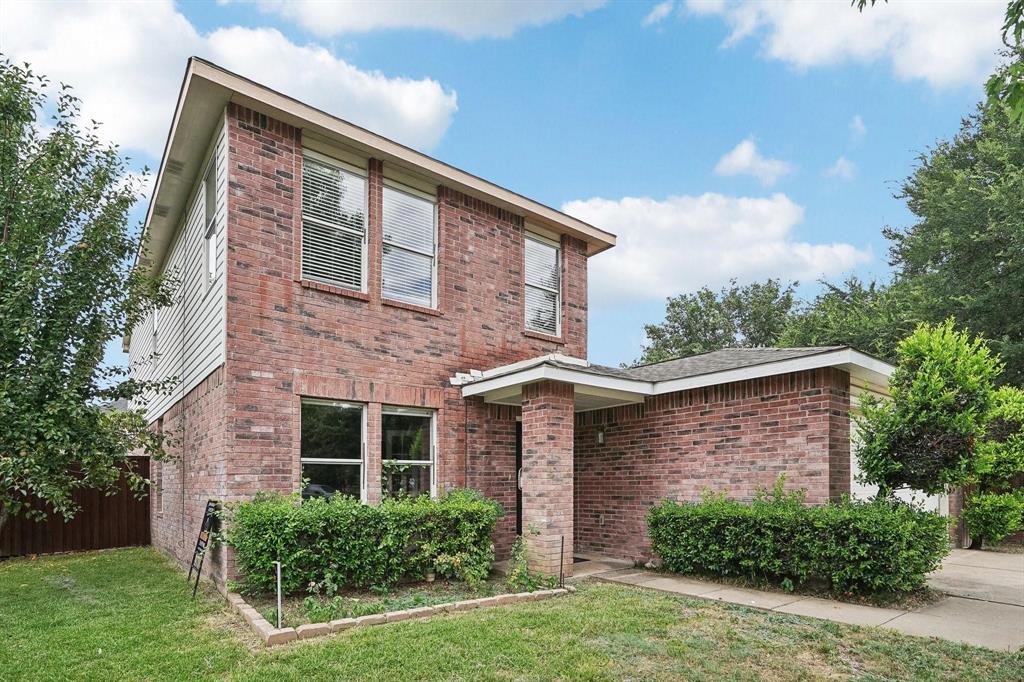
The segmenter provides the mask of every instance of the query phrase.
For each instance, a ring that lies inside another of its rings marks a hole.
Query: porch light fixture
[[[605,434],[603,430],[599,430],[597,433],[597,442],[600,446],[605,444]]]

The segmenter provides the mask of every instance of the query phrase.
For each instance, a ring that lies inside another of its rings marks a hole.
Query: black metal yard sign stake
[[[195,582],[192,595],[193,599],[195,598],[210,536],[216,529],[217,518],[215,513],[219,507],[219,503],[215,500],[208,500],[190,568],[188,580],[192,579],[193,570],[195,574]]]

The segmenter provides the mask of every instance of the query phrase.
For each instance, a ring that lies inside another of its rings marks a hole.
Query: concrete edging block
[[[532,592],[510,593],[441,604],[335,620],[329,622],[304,624],[294,628],[275,628],[237,593],[228,593],[224,596],[231,606],[246,622],[267,647],[313,638],[358,627],[365,627],[408,620],[427,618],[437,614],[452,613],[479,608],[536,601],[576,592],[574,588],[566,587]]]

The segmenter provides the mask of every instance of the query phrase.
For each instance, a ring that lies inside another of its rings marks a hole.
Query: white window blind
[[[302,191],[302,276],[307,279],[358,290],[364,290],[366,228],[366,179],[357,173],[307,153],[303,156]]]
[[[527,233],[525,242],[525,321],[527,329],[556,336],[560,334],[561,315],[560,286],[560,248],[550,241]]]
[[[382,215],[383,233],[382,288],[384,298],[430,307],[435,306],[436,254],[435,203],[420,194],[385,185],[383,189],[383,208]]]

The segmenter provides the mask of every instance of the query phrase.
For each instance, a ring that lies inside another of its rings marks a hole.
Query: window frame
[[[528,230],[524,231],[523,262],[523,275],[524,289],[523,294],[524,326],[527,332],[560,338],[562,334],[562,311],[563,261],[562,246],[560,242]],[[554,248],[555,252],[557,281],[555,289],[541,285],[528,282],[526,240],[531,240],[537,243]],[[527,307],[526,293],[528,288],[555,294],[555,333],[546,330],[532,328]]]
[[[438,202],[436,196],[385,177],[382,184],[381,199],[381,294],[382,300],[391,301],[434,309],[438,308],[438,245],[439,234],[438,223]],[[387,241],[383,217],[386,197],[385,189],[405,194],[411,197],[429,202],[432,206],[432,236],[433,246],[432,253],[426,253],[413,248],[393,243]],[[429,256],[431,260],[431,291],[429,304],[425,305],[421,302],[415,302],[389,296],[385,293],[385,284],[384,251],[385,246],[405,252],[422,256]]]
[[[216,155],[210,161],[203,177],[203,197],[204,225],[203,248],[204,268],[202,276],[204,283],[204,294],[210,291],[219,274],[216,251],[216,229],[217,207],[216,172]],[[213,196],[213,209],[211,214],[208,200],[210,196],[210,188],[207,184],[212,182]]]
[[[370,192],[368,170],[303,146],[301,155],[304,170],[307,159],[355,175],[363,181],[363,229],[361,239],[360,272],[360,282],[358,288],[308,275],[305,269],[305,253],[301,245],[305,240],[305,223],[309,221],[326,228],[338,229],[353,236],[355,232],[343,225],[334,225],[313,217],[307,217],[303,201],[305,176],[303,172],[299,187],[300,209],[299,215],[300,225],[300,246],[298,255],[299,261],[299,277],[303,280],[351,291],[356,291],[364,294],[368,293],[368,260],[370,224],[369,215]]]
[[[430,486],[429,495],[431,499],[436,498],[437,446],[437,410],[426,408],[418,408],[387,405],[381,406],[380,451],[381,477],[387,464],[396,465],[428,466],[430,475]],[[430,423],[429,433],[430,437],[429,456],[428,460],[403,460],[385,459],[384,454],[384,445],[385,431],[383,418],[386,415],[430,417]],[[386,494],[382,482],[381,487],[382,500]]]
[[[299,483],[301,488],[302,470],[302,465],[307,464],[332,465],[359,465],[360,469],[360,501],[365,504],[367,499],[367,405],[363,403],[335,400],[304,397],[300,399],[299,424],[300,460]],[[311,404],[360,410],[360,459],[338,458],[323,458],[303,457],[301,451],[302,429],[301,408],[302,404]]]
[[[159,353],[159,329],[160,307],[154,307],[152,313],[152,353],[156,354]]]

